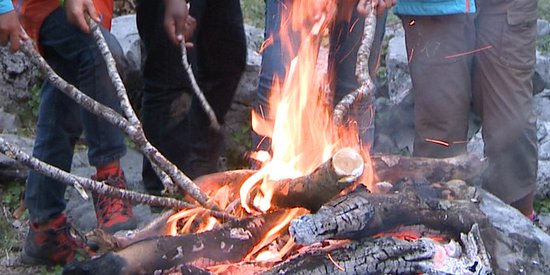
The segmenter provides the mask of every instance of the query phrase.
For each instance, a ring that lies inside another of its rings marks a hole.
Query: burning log
[[[332,250],[322,249],[317,249],[310,252],[302,253],[262,274],[264,275],[287,274],[413,274],[477,274],[481,275],[492,274],[490,263],[480,238],[478,227],[475,224],[467,235],[461,233],[461,240],[464,248],[458,243],[454,241],[444,244],[439,243],[427,238],[410,241],[390,237],[386,237],[374,239],[368,238],[353,242],[346,247]]]
[[[355,239],[389,230],[400,225],[410,225],[421,224],[431,228],[455,233],[466,232],[476,223],[485,224],[485,217],[475,202],[479,201],[477,189],[473,187],[468,187],[463,181],[450,181],[445,189],[432,185],[427,182],[408,182],[394,186],[390,194],[372,194],[362,188],[344,196],[340,196],[322,207],[317,213],[305,215],[292,221],[289,230],[297,243],[310,244],[328,239]]]
[[[408,157],[393,155],[374,155],[370,157],[379,181],[388,181],[394,183],[405,178],[425,178],[431,182],[448,181],[452,179],[457,179],[468,180],[479,176],[486,169],[486,161],[471,154],[465,154],[454,157],[440,159],[432,158]]]
[[[71,264],[65,268],[64,274],[152,274],[158,271],[166,270],[179,265],[190,265],[201,268],[218,264],[239,262],[244,258],[270,229],[279,222],[279,218],[285,215],[284,210],[267,214],[243,219],[236,223],[230,223],[220,228],[201,233],[172,236],[162,236],[145,239],[134,243],[117,252],[109,252],[97,258],[84,262]]]
[[[343,148],[334,154],[334,156],[309,175],[293,179],[287,179],[274,182],[275,190],[272,201],[272,205],[282,208],[302,207],[314,211],[318,210],[322,205],[351,185],[362,175],[364,168],[364,161],[360,154],[350,148]]]

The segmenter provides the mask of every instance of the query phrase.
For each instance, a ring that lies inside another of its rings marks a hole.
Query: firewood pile
[[[373,156],[373,163],[379,176],[374,194],[361,185],[355,186],[342,175],[334,172],[342,161],[346,166],[345,171],[353,171],[357,166],[354,161],[343,161],[342,156],[333,158],[335,164],[326,163],[308,177],[277,182],[287,195],[279,198],[280,202],[292,201],[292,203],[278,203],[275,209],[267,213],[246,216],[220,224],[212,230],[196,233],[165,235],[172,212],[167,212],[148,226],[130,236],[116,237],[96,231],[92,239],[106,252],[100,257],[66,267],[65,274],[305,274],[516,274],[547,274],[550,270],[550,237],[546,235],[512,236],[494,219],[511,219],[497,209],[511,208],[481,189],[467,184],[462,180],[476,178],[483,171],[483,161],[467,155],[448,159],[433,159],[390,156]],[[262,261],[249,256],[266,234],[288,214],[289,208],[309,209],[306,213],[292,220],[279,237],[283,240],[291,238],[296,243],[290,252],[278,260]],[[241,183],[255,172],[250,169],[217,173],[197,179],[196,183],[205,190],[217,190],[225,185],[236,198]],[[320,187],[317,196],[315,188],[307,188],[308,184],[333,185],[334,190]],[[533,226],[524,228],[525,231],[537,231]],[[515,216],[520,225],[522,217]]]

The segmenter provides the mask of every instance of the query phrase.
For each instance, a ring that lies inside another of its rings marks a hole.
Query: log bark
[[[350,148],[343,148],[334,154],[332,158],[323,164],[311,174],[300,178],[281,180],[272,183],[275,185],[275,192],[272,199],[272,205],[281,208],[303,207],[312,211],[316,211],[325,203],[345,189],[349,187],[362,175],[364,168],[364,161],[360,154]]]
[[[409,241],[390,237],[386,237],[374,239],[366,238],[356,241],[342,248],[332,249],[312,249],[286,261],[261,274],[265,275],[286,274],[415,274],[475,274],[484,275],[493,274],[491,266],[483,245],[479,240],[480,236],[477,225],[474,225],[468,234],[460,234],[462,245],[454,241],[442,244],[427,238]]]
[[[425,178],[431,182],[448,181],[452,179],[456,179],[469,180],[481,175],[487,165],[485,159],[481,159],[471,154],[465,154],[454,157],[441,159],[431,158],[409,157],[394,155],[383,155],[377,154],[371,156],[371,160],[377,177],[379,181],[388,181],[394,183],[405,178]]]
[[[284,210],[263,215],[244,219],[236,223],[230,223],[218,229],[202,233],[172,236],[163,236],[151,238],[136,242],[117,252],[109,252],[97,258],[84,262],[71,264],[65,268],[64,274],[152,274],[159,270],[166,270],[178,265],[191,265],[201,268],[219,264],[240,262],[247,254],[278,221],[280,216],[284,215]]]
[[[487,222],[485,216],[479,209],[477,202],[479,202],[479,194],[476,188],[467,186],[454,180],[448,188],[442,188],[426,183],[407,183],[387,194],[373,194],[362,188],[344,196],[340,196],[322,207],[317,213],[302,216],[292,221],[289,230],[296,242],[302,244],[310,244],[328,239],[356,239],[386,231],[401,225],[415,225],[420,224],[435,229],[457,235],[461,232],[468,232],[475,222],[484,226]]]

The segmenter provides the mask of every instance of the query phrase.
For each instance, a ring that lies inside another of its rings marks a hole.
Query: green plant
[[[7,252],[11,252],[14,248],[16,244],[16,233],[9,221],[9,220],[2,215],[0,219],[0,248],[2,252],[3,253]]]
[[[9,182],[11,183],[4,184],[0,186],[1,194],[1,204],[11,210],[15,209],[18,206],[19,202],[20,195],[24,189],[24,185],[22,183],[18,182]]]
[[[264,0],[241,0],[241,6],[245,23],[252,25],[258,28],[263,29],[265,24],[264,15],[265,17],[265,4]]]
[[[550,51],[550,36],[546,36],[541,39],[538,39],[537,42],[537,49],[542,53],[549,53]]]
[[[550,197],[547,197],[547,198],[539,200],[536,200],[534,204],[535,210],[536,211],[539,213],[550,213]]]

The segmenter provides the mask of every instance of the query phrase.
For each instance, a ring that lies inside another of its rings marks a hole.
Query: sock
[[[120,168],[120,163],[117,159],[116,161],[100,166],[96,168],[97,170],[96,175],[98,179],[106,179],[112,176],[120,176],[122,175],[122,171]]]

